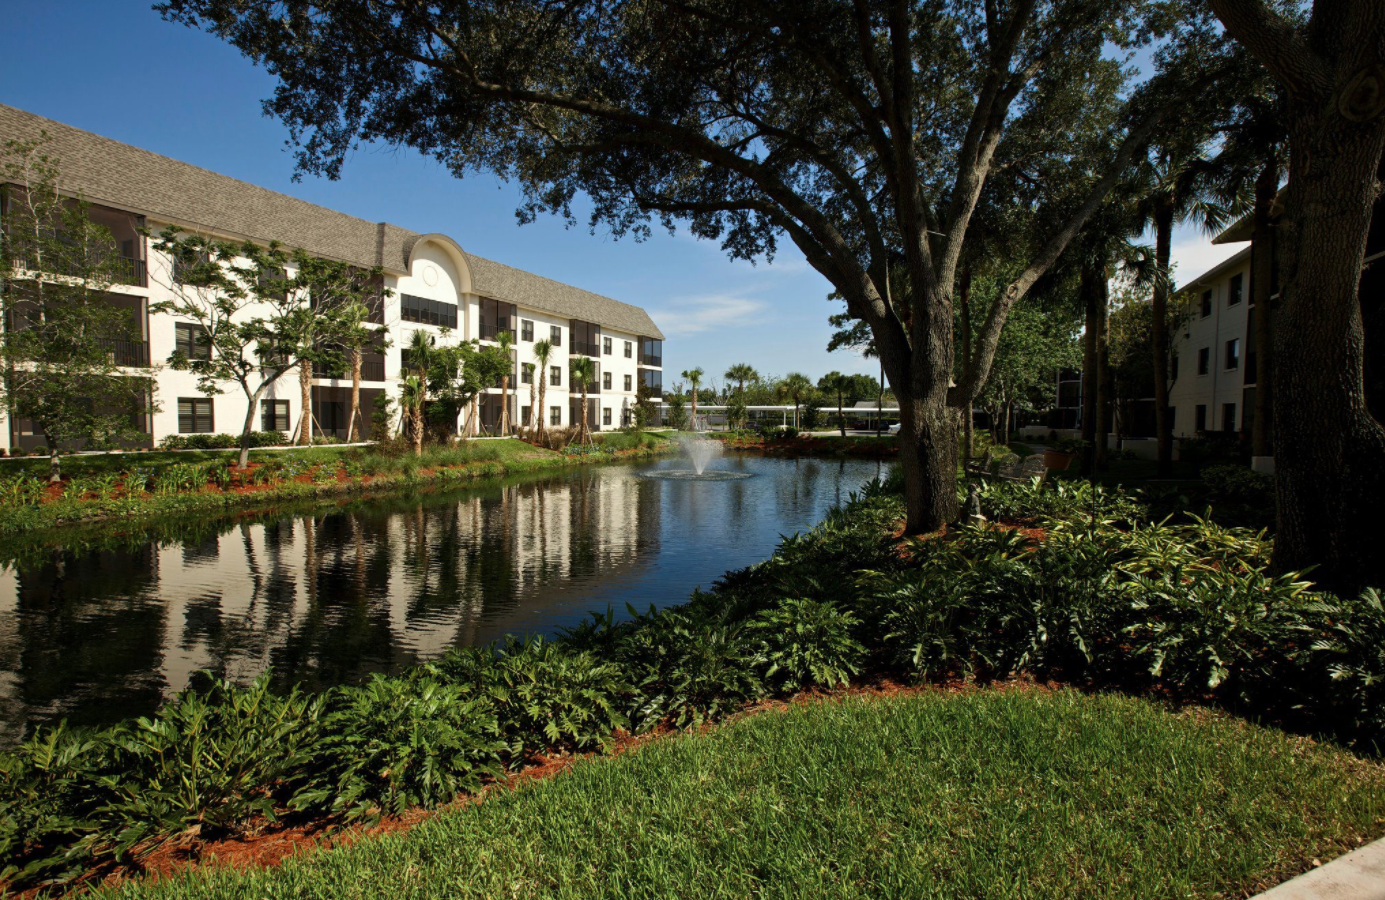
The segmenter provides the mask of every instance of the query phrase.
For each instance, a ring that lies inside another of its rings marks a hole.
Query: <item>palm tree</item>
[[[746,381],[753,382],[759,378],[759,374],[751,365],[743,363],[731,365],[724,374],[725,379],[729,382],[733,381],[737,383],[737,392],[743,395]]]
[[[776,388],[776,392],[781,399],[790,398],[794,401],[794,428],[798,427],[799,420],[798,409],[803,398],[811,393],[813,389],[813,385],[809,378],[801,373],[794,372],[787,375]]]
[[[416,457],[421,455],[423,436],[423,410],[426,394],[425,382],[417,375],[411,374],[404,377],[401,382],[400,405],[405,414],[409,438],[413,445]]]
[[[691,411],[690,418],[692,431],[697,431],[697,413],[698,391],[705,371],[699,367],[684,371],[680,374],[689,382],[691,391]]]
[[[539,409],[535,402],[535,395],[536,391],[535,376],[536,366],[532,363],[523,363],[523,372],[529,376],[530,392],[529,390],[530,408],[530,420],[527,427],[531,429],[534,427],[534,419],[538,415]]]
[[[849,377],[837,371],[832,371],[821,378],[818,383],[818,389],[831,394],[835,394],[837,399],[838,418],[841,436],[846,437],[845,421],[843,411],[845,393],[850,388],[851,382]]]
[[[508,435],[510,427],[510,398],[509,389],[511,368],[508,364],[501,378],[502,402],[502,407],[500,423],[500,434]],[[514,340],[512,332],[507,330],[498,333],[496,340],[499,349],[504,356],[509,359]]]
[[[1192,220],[1211,234],[1227,224],[1228,212],[1219,189],[1226,182],[1221,170],[1223,157],[1209,158],[1203,144],[1184,142],[1180,145],[1160,147],[1141,173],[1144,198],[1136,208],[1137,228],[1141,232],[1152,225],[1155,232],[1155,277],[1152,305],[1151,347],[1153,356],[1158,473],[1168,475],[1172,466],[1172,423],[1169,411],[1169,372],[1168,303],[1173,287],[1173,276],[1170,269],[1171,235],[1174,225]]]
[[[588,438],[588,394],[589,384],[595,377],[596,366],[594,360],[585,356],[577,356],[570,359],[571,378],[575,381],[580,382],[581,390],[581,398],[580,439],[584,441]]]
[[[424,432],[424,413],[427,397],[427,379],[434,352],[434,339],[422,330],[412,332],[410,343],[404,352],[406,362],[402,372],[404,377],[401,383],[401,408],[406,412],[416,455],[421,455]]]
[[[533,354],[538,374],[538,407],[535,411],[538,432],[542,434],[545,430],[545,417],[543,413],[546,400],[546,388],[548,380],[548,370],[553,349],[552,341],[542,340],[535,343],[533,349]]]

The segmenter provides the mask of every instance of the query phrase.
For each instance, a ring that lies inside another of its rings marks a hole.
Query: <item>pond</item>
[[[725,572],[766,559],[784,534],[805,530],[883,470],[879,461],[731,456],[712,462],[712,469],[751,477],[706,482],[648,477],[687,466],[687,459],[576,468],[543,477],[480,484],[464,489],[216,522],[201,521],[106,547],[56,547],[0,570],[0,743],[12,744],[35,725],[66,718],[74,724],[99,725],[150,712],[202,670],[245,681],[270,668],[281,687],[297,683],[313,690],[405,668],[456,646],[482,644],[505,635],[550,635],[598,611],[678,604]]]

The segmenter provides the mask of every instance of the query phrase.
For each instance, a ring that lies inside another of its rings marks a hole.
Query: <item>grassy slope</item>
[[[361,482],[321,485],[287,481],[254,492],[225,494],[213,489],[164,496],[150,495],[133,500],[61,499],[34,507],[0,509],[0,537],[106,519],[134,520],[191,514],[217,513],[229,509],[293,501],[363,490],[379,491],[398,486],[413,488],[433,482],[489,478],[538,472],[589,461],[593,457],[571,457],[514,440],[475,440],[452,447],[427,449],[422,457],[381,455],[370,448],[327,446],[302,449],[262,449],[251,451],[252,463],[291,456],[311,466],[355,457],[373,480],[367,485]],[[236,451],[192,451],[64,457],[64,475],[76,478],[137,468],[153,471],[179,463],[233,462]],[[662,452],[669,444],[661,435],[610,435],[616,450],[639,450],[650,455]],[[47,460],[13,460],[0,467],[0,476],[11,476],[25,470],[37,475],[46,474]]]
[[[130,884],[102,896],[203,898],[664,897],[868,897],[1183,898],[1245,895],[1381,833],[1385,806],[1385,770],[1343,752],[1205,711],[1173,714],[1148,701],[1076,693],[1010,690],[808,703],[657,742],[618,758],[580,761],[568,773],[440,815],[413,830],[294,860],[277,869],[251,873],[203,870],[151,885]]]

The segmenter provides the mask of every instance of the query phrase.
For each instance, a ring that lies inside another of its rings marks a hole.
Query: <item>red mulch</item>
[[[360,839],[407,831],[433,816],[472,803],[482,803],[492,791],[517,789],[528,783],[555,777],[568,770],[577,760],[601,755],[618,756],[682,731],[663,724],[647,734],[617,733],[609,752],[536,754],[526,765],[503,780],[490,783],[477,794],[463,796],[433,810],[413,809],[401,816],[384,816],[377,824],[340,827],[329,821],[265,823],[250,834],[204,842],[194,833],[170,841],[140,857],[137,864],[92,872],[73,889],[147,879],[156,880],[193,867],[208,866],[242,869],[274,868],[288,858],[322,849],[349,845]],[[959,680],[927,685],[909,685],[881,675],[835,690],[808,689],[786,699],[768,699],[749,704],[727,721],[810,703],[838,701],[847,697],[891,697],[936,692],[959,694],[984,689],[975,683]],[[1025,678],[986,685],[987,690],[1044,690],[1049,689]],[[36,889],[15,896],[26,898],[36,896]],[[695,731],[707,732],[717,725],[707,724]]]

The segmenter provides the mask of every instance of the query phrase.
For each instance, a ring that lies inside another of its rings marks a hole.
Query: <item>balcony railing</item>
[[[638,364],[644,366],[662,367],[662,356],[647,355],[642,353],[639,357]]]
[[[600,357],[600,347],[598,343],[574,340],[572,340],[571,353],[578,355],[582,355],[592,357]]]
[[[512,341],[514,337],[513,329],[508,326],[504,326],[495,324],[482,323],[480,327],[480,339],[485,340],[497,341],[501,333],[509,333]]]
[[[149,346],[147,342],[142,342],[119,340],[109,340],[104,342],[110,350],[114,364],[125,367],[146,367],[150,366],[149,355]]]
[[[113,284],[140,287],[147,287],[147,268],[144,260],[120,256],[112,259],[109,273]],[[43,270],[53,275],[79,278],[84,274],[83,267],[73,261],[65,265],[60,265],[55,269],[50,265]],[[16,264],[23,272],[35,272],[40,271],[26,259],[17,259]],[[93,264],[90,269],[99,268]]]
[[[361,381],[366,382],[381,382],[385,380],[385,362],[383,358],[364,358],[361,365]],[[347,380],[351,379],[351,372],[349,364],[336,369],[320,363],[313,363],[313,375],[317,378],[327,378]]]

